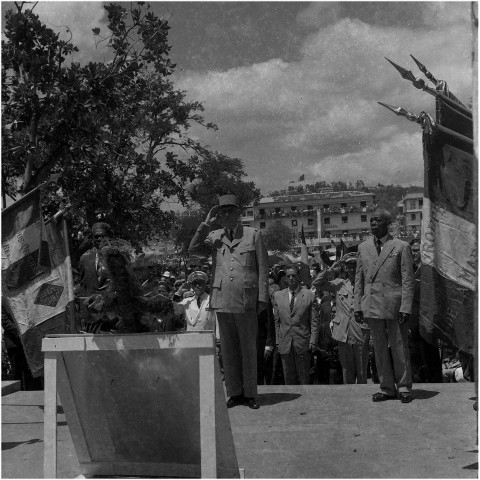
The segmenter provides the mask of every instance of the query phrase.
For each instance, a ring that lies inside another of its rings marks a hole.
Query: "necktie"
[[[230,237],[230,241],[233,241],[234,237],[234,233],[233,230],[231,230],[229,231]]]
[[[201,302],[201,298],[199,297],[197,297],[197,302],[198,308],[200,308]]]
[[[295,296],[295,292],[292,291],[291,293],[290,308],[291,313],[293,312]]]
[[[380,257],[381,251],[382,242],[379,240],[378,239],[376,243],[377,248],[377,252]]]

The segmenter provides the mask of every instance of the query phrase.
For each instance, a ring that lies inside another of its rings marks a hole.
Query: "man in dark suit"
[[[210,295],[210,307],[216,311],[219,328],[227,394],[230,398],[227,402],[228,408],[241,404],[245,404],[254,409],[260,408],[256,400],[257,392],[257,357],[256,344],[258,328],[257,314],[263,311],[267,306],[269,294],[268,281],[268,255],[260,232],[253,228],[241,226],[240,217],[241,212],[237,197],[233,195],[219,196],[219,205],[211,209],[205,221],[201,223],[190,244],[189,253],[207,257],[212,254],[212,273]],[[222,228],[211,231],[212,227],[217,221]]]
[[[300,278],[298,269],[292,266],[286,268],[286,277],[288,288],[274,293],[274,312],[276,336],[276,341],[282,360],[285,381],[285,385],[302,384],[309,384],[310,351],[314,351],[318,334],[318,316],[314,310],[315,294],[308,289],[300,285]]]
[[[374,236],[361,244],[358,249],[358,257],[355,281],[354,304],[355,318],[358,323],[366,321],[370,328],[373,339],[376,363],[380,380],[380,391],[374,394],[372,400],[376,402],[397,398],[397,393],[403,403],[412,401],[411,391],[412,385],[411,370],[408,346],[408,322],[412,309],[414,285],[413,263],[411,249],[407,243],[392,237],[388,230],[391,223],[391,214],[384,209],[377,209],[372,215],[370,221],[371,231]]]
[[[111,228],[109,224],[103,222],[99,222],[92,225],[93,247],[83,254],[80,259],[78,268],[80,276],[81,295],[86,296],[92,295],[105,285],[106,277],[105,268],[100,257],[99,252],[100,248],[105,245],[111,232]]]

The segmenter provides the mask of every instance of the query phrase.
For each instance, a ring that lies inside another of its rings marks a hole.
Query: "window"
[[[253,216],[253,211],[247,211],[247,216]]]
[[[342,223],[348,223],[348,216],[342,216]]]
[[[266,223],[264,222],[260,222],[260,229],[264,229],[266,225]]]
[[[411,214],[411,219],[412,221],[416,220],[416,214],[414,213]]]
[[[308,219],[308,226],[313,226],[314,224],[314,220],[312,219]]]
[[[420,220],[424,219],[423,218],[423,215],[421,211],[420,213]]]
[[[367,222],[367,215],[361,215],[361,222]]]
[[[324,224],[326,225],[330,225],[330,219],[329,217],[325,217],[324,220]]]
[[[367,202],[365,201],[361,201],[360,203],[360,207],[362,207],[362,208],[367,206]]]
[[[341,208],[347,208],[347,203],[341,203]]]
[[[419,199],[418,204],[419,202],[419,207],[423,207],[423,199]]]
[[[265,209],[259,209],[259,214],[261,215],[265,215]]]

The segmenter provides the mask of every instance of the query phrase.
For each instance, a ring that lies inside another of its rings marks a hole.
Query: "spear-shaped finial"
[[[410,53],[411,58],[413,59],[420,70],[435,86],[438,86],[440,82],[437,80],[427,68],[412,55]]]
[[[425,82],[424,80],[414,76],[412,72],[396,64],[390,60],[386,57],[385,58],[400,74],[404,79],[411,81],[414,86],[419,89],[424,89],[425,87]]]
[[[421,124],[422,122],[422,117],[409,112],[401,107],[397,107],[386,104],[381,102],[376,102],[379,104],[383,106],[399,116],[402,116],[413,122],[415,122]]]

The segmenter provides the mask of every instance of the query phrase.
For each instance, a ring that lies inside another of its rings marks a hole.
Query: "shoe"
[[[259,409],[260,407],[260,406],[256,401],[254,398],[249,398],[245,397],[245,403],[249,408],[254,409]]]
[[[372,401],[375,402],[379,402],[389,400],[393,400],[397,398],[396,396],[388,395],[382,392],[376,392],[372,397]]]
[[[226,401],[227,408],[231,408],[237,406],[237,405],[241,405],[245,403],[245,399],[243,395],[243,394],[240,395],[232,396]]]
[[[399,397],[402,403],[410,403],[412,400],[413,399],[411,393],[407,392],[399,392]]]

